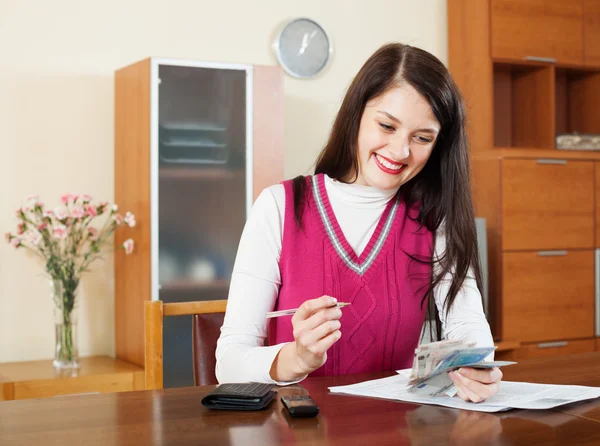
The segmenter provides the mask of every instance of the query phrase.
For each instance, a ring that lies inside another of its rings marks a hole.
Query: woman
[[[316,162],[315,175],[287,181],[264,190],[255,203],[242,234],[231,283],[227,312],[217,348],[217,376],[220,382],[258,381],[285,384],[300,381],[308,375],[333,375],[410,368],[422,329],[428,304],[439,311],[443,338],[475,341],[479,347],[494,345],[482,308],[480,272],[469,179],[469,166],[464,107],[459,91],[443,63],[424,50],[400,44],[388,44],[379,49],[366,62],[349,87],[330,134],[329,140]],[[462,400],[480,402],[496,393],[502,374],[497,368],[486,371],[464,368],[451,375]],[[265,312],[298,307],[295,316],[267,320]],[[332,306],[336,301],[352,303],[342,310]]]

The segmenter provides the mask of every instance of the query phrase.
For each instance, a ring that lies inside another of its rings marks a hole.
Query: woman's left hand
[[[464,367],[449,373],[450,377],[454,383],[457,389],[457,395],[465,401],[469,401],[477,403],[485,400],[496,394],[499,389],[499,385],[503,375],[499,368],[495,367],[490,369],[477,369],[468,367]]]

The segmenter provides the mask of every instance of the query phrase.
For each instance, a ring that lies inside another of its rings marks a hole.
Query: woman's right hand
[[[333,306],[338,302],[335,298],[328,296],[323,296],[318,298],[305,301],[299,308],[292,318],[293,332],[295,343],[295,358],[297,365],[303,374],[308,374],[322,366],[327,361],[327,350],[341,338],[341,324],[339,320],[342,315],[341,309]]]

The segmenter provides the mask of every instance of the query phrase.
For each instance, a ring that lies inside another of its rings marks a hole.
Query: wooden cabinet
[[[134,253],[125,260],[123,251],[115,255],[115,309],[116,353],[118,357],[138,365],[144,366],[144,300],[173,302],[226,299],[235,256],[247,214],[254,200],[263,189],[283,180],[283,73],[279,67],[158,58],[149,58],[117,70],[115,74],[115,202],[136,214],[137,224],[131,236],[137,245]],[[193,385],[191,317],[183,316],[165,321],[164,332],[165,387]],[[117,235],[114,241],[118,247],[124,240]]]
[[[590,348],[590,340],[600,332],[600,303],[594,304],[600,293],[600,150],[560,150],[556,148],[556,137],[561,134],[600,133],[600,0],[448,0],[449,68],[465,98],[473,173],[472,189],[476,216],[486,218],[488,239],[489,317],[495,341],[515,341],[532,345],[501,354],[517,357],[517,350],[526,356],[558,354]],[[537,343],[566,342],[568,346],[550,344],[538,348]]]
[[[502,295],[502,331],[504,339],[514,339],[525,342],[561,340],[594,336],[594,250],[574,251],[524,252],[502,253],[503,290]]]
[[[502,247],[504,251],[513,250],[590,249],[594,247],[594,202],[590,198],[594,196],[594,164],[586,161],[536,159],[532,160],[504,159],[502,163],[501,195],[502,199]]]
[[[583,0],[584,24],[584,61],[586,65],[600,67],[600,0]]]
[[[571,64],[583,64],[583,35],[582,31],[583,9],[582,0],[491,0],[491,40],[492,56],[497,59],[527,59],[552,60],[560,63]]]

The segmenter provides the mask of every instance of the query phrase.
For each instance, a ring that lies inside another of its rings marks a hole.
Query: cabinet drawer
[[[522,59],[528,57],[549,58],[562,63],[582,64],[583,58],[583,5],[581,1],[565,0],[491,0],[491,37],[492,57],[497,58]]]
[[[594,163],[585,161],[547,160],[526,160],[504,159],[502,163],[502,205],[502,250],[528,250],[594,248],[594,221],[595,210],[594,201]]]
[[[502,253],[502,268],[504,280],[502,294],[502,339],[517,339],[523,342],[539,342],[559,339],[564,340],[594,336],[594,250],[556,252],[561,255],[545,255],[534,252]]]
[[[595,339],[583,339],[585,340],[565,341],[560,341],[523,345],[517,352],[517,360],[532,358],[543,357],[576,353],[595,352]]]

